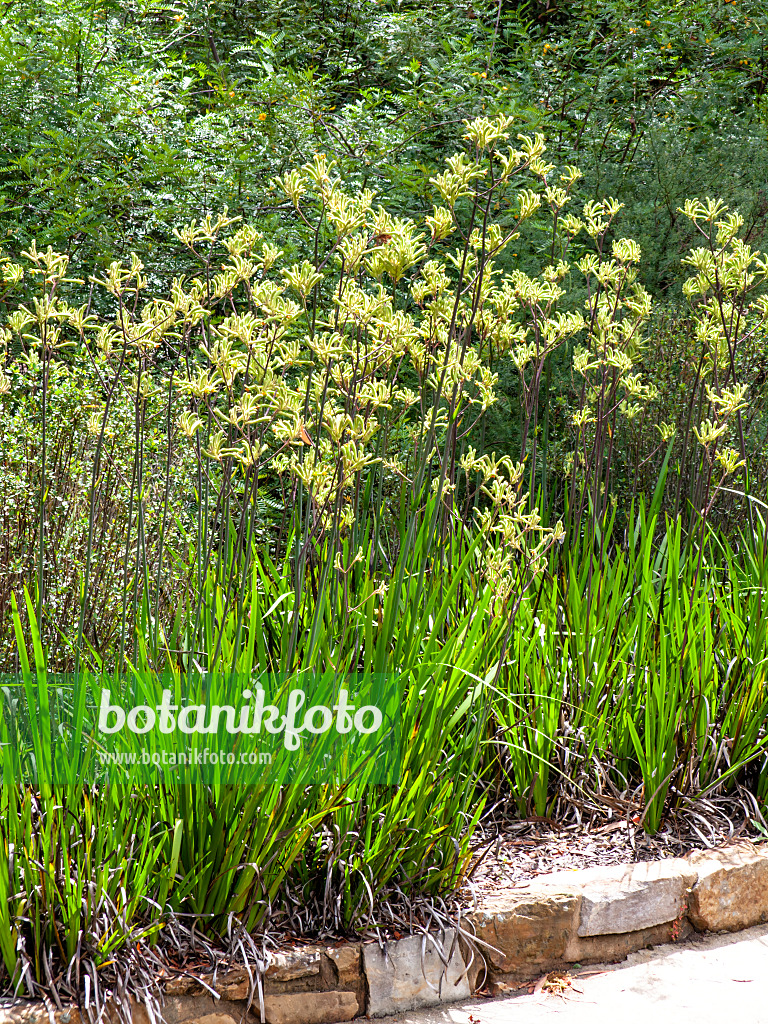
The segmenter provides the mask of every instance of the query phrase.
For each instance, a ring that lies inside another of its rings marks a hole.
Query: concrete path
[[[386,1020],[391,1024],[532,1024],[555,1021],[565,1024],[709,1024],[768,1024],[768,926],[764,925],[740,933],[695,937],[685,942],[636,953],[620,964],[574,969],[571,973],[572,985],[563,996],[536,989],[493,999],[475,1000],[434,1009],[413,1011]]]

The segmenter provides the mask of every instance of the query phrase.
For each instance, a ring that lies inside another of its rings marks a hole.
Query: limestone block
[[[368,1015],[374,1017],[391,1015],[414,1008],[459,1000],[470,996],[470,988],[458,941],[453,947],[453,952],[446,967],[433,942],[417,934],[386,944],[385,952],[376,944],[364,944],[363,949],[364,966],[369,990]],[[454,942],[455,932],[450,929],[434,938],[441,943],[445,957],[449,953]]]
[[[701,852],[689,856],[691,867],[696,870],[698,877],[689,898],[689,918],[697,930],[735,931],[768,921],[768,846],[754,846],[745,844],[716,851]]]
[[[353,992],[314,992],[265,996],[265,1013],[267,1024],[335,1024],[339,1022],[351,1020],[357,1016],[360,1009],[357,998]]]
[[[510,892],[506,897],[468,915],[469,919],[474,925],[477,936],[485,944],[480,947],[484,957],[491,968],[506,973],[520,972],[528,974],[530,966],[556,963],[562,959],[568,942],[578,925],[579,897],[573,893],[537,892],[514,894]]]
[[[685,913],[688,888],[696,881],[696,874],[687,860],[675,858],[665,860],[557,873],[547,878],[545,887],[568,888],[582,897],[577,935],[583,937],[627,933],[644,930],[676,919]]]

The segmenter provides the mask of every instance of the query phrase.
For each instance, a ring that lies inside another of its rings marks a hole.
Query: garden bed
[[[694,931],[737,931],[768,921],[768,847],[742,840],[717,850],[694,851],[687,857],[552,873],[487,896],[464,917],[460,932],[450,928],[389,940],[310,944],[271,950],[261,972],[244,968],[164,979],[160,984],[163,1017],[167,1024],[239,1024],[242,1020],[272,1024],[335,1024],[361,1016],[380,1017],[419,1007],[465,999],[477,992],[500,994],[577,963],[617,962],[637,949],[684,939]],[[75,1024],[98,1013],[23,1001],[0,1005],[0,1024]],[[151,1023],[155,1011],[133,1001],[130,1016],[139,1024]],[[107,1005],[106,1019],[115,1017]]]

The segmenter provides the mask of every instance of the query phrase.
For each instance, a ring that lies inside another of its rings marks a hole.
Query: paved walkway
[[[695,937],[683,943],[659,947],[633,954],[620,964],[572,970],[573,987],[563,996],[542,991],[454,1004],[443,1008],[414,1011],[388,1019],[393,1024],[530,1024],[551,1021],[567,1024],[706,1024],[768,1024],[768,925],[735,934]]]

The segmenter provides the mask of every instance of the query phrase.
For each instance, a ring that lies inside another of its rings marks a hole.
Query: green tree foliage
[[[527,101],[542,104],[548,113],[553,152],[562,162],[577,162],[582,169],[588,199],[612,194],[626,205],[621,229],[638,239],[648,260],[643,282],[656,293],[675,292],[682,281],[677,261],[691,238],[690,226],[678,209],[690,195],[718,195],[740,210],[746,221],[750,242],[763,235],[767,209],[768,154],[764,96],[768,81],[768,60],[765,49],[767,15],[764,5],[752,2],[629,3],[624,0],[594,0],[581,4],[531,4],[527,33],[520,34],[520,11],[509,12],[502,20],[501,42],[504,54],[498,74],[514,75]]]
[[[268,183],[273,176],[326,150],[355,184],[369,187],[403,212],[423,213],[428,176],[457,138],[461,119],[487,111],[522,109],[534,125],[545,120],[558,163],[578,162],[584,171],[584,199],[613,195],[626,205],[622,229],[638,239],[647,255],[643,271],[646,287],[663,293],[681,282],[678,259],[691,235],[677,209],[689,195],[717,194],[742,211],[750,232],[760,235],[767,210],[768,149],[765,145],[766,14],[753,0],[711,3],[640,5],[611,0],[576,5],[481,3],[345,2],[230,3],[93,0],[20,0],[6,4],[0,32],[0,83],[4,99],[0,120],[0,222],[13,252],[26,248],[32,237],[70,255],[74,268],[138,252],[147,266],[166,279],[182,269],[171,228],[226,206],[239,214],[281,228]]]
[[[276,220],[270,178],[326,149],[335,155],[346,175],[407,207],[418,202],[439,148],[457,135],[457,125],[482,105],[488,19],[460,14],[446,1],[432,5],[351,3],[118,3],[111,0],[78,0],[65,6],[54,0],[8,4],[0,35],[0,85],[5,99],[0,117],[0,217],[10,250],[19,252],[34,238],[70,255],[74,269],[138,252],[148,267],[166,279],[183,269],[171,229],[224,207],[262,223]]]

